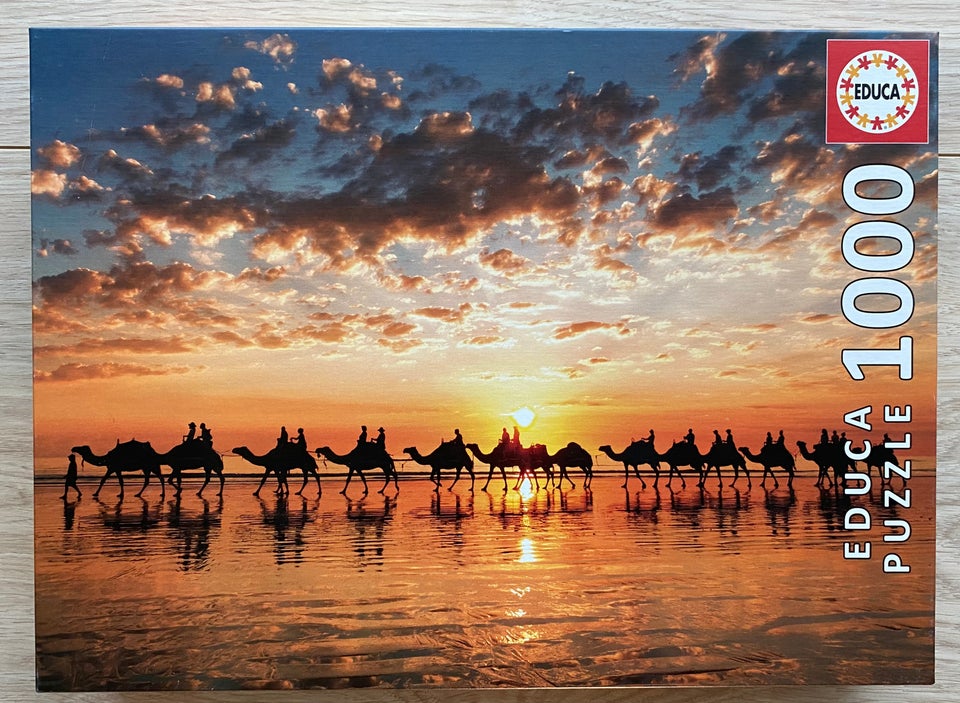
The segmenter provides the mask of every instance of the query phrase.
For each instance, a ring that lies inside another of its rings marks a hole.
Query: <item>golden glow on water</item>
[[[250,495],[256,483],[228,480],[223,498],[197,498],[193,481],[178,500],[152,483],[142,498],[116,499],[116,483],[106,487],[97,502],[88,479],[81,482],[82,500],[61,502],[62,485],[36,485],[36,620],[39,684],[42,690],[146,688],[317,688],[445,686],[726,685],[825,683],[921,683],[933,676],[934,477],[912,479],[913,508],[884,507],[881,490],[852,500],[882,520],[909,517],[914,528],[909,543],[897,547],[912,573],[892,577],[881,574],[879,562],[853,563],[842,560],[843,516],[850,503],[799,478],[794,488],[739,490],[672,486],[621,489],[622,476],[595,477],[592,491],[539,489],[526,499],[514,490],[471,493],[461,482],[451,494],[447,476],[439,493],[427,480],[402,480],[399,494],[377,495],[379,479],[372,477],[368,496],[353,482],[346,497],[336,494],[343,480],[325,476],[323,496],[277,498],[267,485],[259,500]],[[870,535],[877,551],[884,545],[880,532]]]
[[[538,561],[534,543],[531,538],[524,538],[520,540],[520,556],[517,561],[520,563],[527,564],[531,564]]]
[[[533,499],[536,494],[533,483],[529,477],[524,477],[517,489],[522,500],[523,501],[529,501]]]

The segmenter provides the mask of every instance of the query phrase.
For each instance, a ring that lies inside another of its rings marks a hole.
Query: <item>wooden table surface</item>
[[[644,689],[484,691],[369,691],[260,694],[204,692],[190,695],[197,702],[270,700],[541,701],[832,701],[904,702],[960,700],[960,629],[957,599],[960,588],[957,529],[960,512],[960,478],[953,457],[960,452],[957,413],[960,402],[957,362],[960,246],[956,233],[960,227],[960,76],[960,12],[954,3],[875,0],[865,3],[717,1],[533,0],[523,3],[508,0],[375,3],[365,1],[231,3],[215,0],[199,3],[182,0],[90,1],[6,0],[0,6],[0,83],[6,87],[0,106],[0,407],[4,428],[0,440],[0,702],[39,699],[34,689],[32,520],[32,451],[30,273],[28,28],[63,26],[220,26],[224,27],[379,26],[593,27],[751,29],[906,30],[940,32],[940,326],[937,629],[937,684],[931,687],[814,687],[747,689]],[[171,701],[170,693],[46,694],[43,701]]]

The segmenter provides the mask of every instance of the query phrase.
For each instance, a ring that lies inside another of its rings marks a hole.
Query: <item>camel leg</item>
[[[340,494],[345,495],[350,482],[354,472],[354,468],[349,468],[347,478],[345,484],[343,488],[340,492]]]
[[[718,480],[718,486],[722,488],[722,480],[720,468],[719,464],[715,467],[716,471]],[[736,467],[734,467],[735,472],[737,471]],[[709,471],[709,466],[708,468],[708,473]]]
[[[301,487],[296,493],[296,495],[301,495],[302,497],[303,492],[307,486],[309,481],[309,474],[308,470],[304,469],[303,472],[303,482]]]
[[[744,465],[743,469],[748,481],[748,489],[752,489],[752,481],[749,469],[748,469]]]
[[[102,477],[100,482],[96,491],[92,494],[95,499],[99,494],[105,482],[109,476],[113,472],[109,471]]]
[[[218,496],[222,497],[224,488],[224,478],[222,474],[222,471],[217,471],[218,477],[220,482],[220,486],[218,494]]]
[[[494,467],[491,465],[489,469],[487,479],[485,483],[481,489],[481,491],[486,492],[493,473]]]
[[[150,476],[149,470],[144,472],[144,482],[139,492],[134,495],[137,497],[141,497],[147,486],[149,482]],[[162,478],[161,481],[162,484]]]
[[[204,481],[201,487],[196,494],[198,497],[202,496],[203,491],[209,483],[211,474],[211,470],[205,470],[205,476]]]
[[[462,470],[463,467],[459,466],[456,469],[456,473],[455,478],[451,485],[448,487],[448,491],[452,491],[457,483],[460,479]]]
[[[642,489],[646,489],[646,484],[640,472],[638,463],[634,468],[636,476],[640,480]],[[655,481],[659,479],[659,474],[656,470],[655,473],[656,477]]]
[[[267,470],[264,473],[259,485],[257,489],[251,494],[259,498],[260,491],[264,485],[271,471]]]
[[[319,499],[322,495],[322,488],[319,476],[320,475],[316,472],[312,472],[313,475],[316,481],[318,488],[318,497]]]
[[[471,479],[470,492],[473,493],[474,491],[475,477],[474,472],[472,468],[467,469]]]
[[[624,462],[624,482],[621,487],[623,488],[627,488],[628,483],[629,479],[629,469],[628,465]]]

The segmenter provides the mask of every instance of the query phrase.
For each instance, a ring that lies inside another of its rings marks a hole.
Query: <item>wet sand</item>
[[[578,488],[534,492],[469,492],[467,484],[435,493],[426,479],[408,479],[378,496],[379,478],[365,498],[358,484],[341,496],[342,478],[325,479],[322,498],[309,486],[304,497],[278,498],[265,488],[259,499],[251,495],[257,482],[229,480],[221,500],[209,486],[203,500],[193,494],[200,482],[188,482],[180,499],[151,483],[142,500],[133,496],[141,481],[130,480],[124,501],[117,500],[115,482],[93,500],[94,484],[81,484],[82,500],[61,502],[62,485],[36,485],[36,554],[38,685],[43,690],[566,686],[847,683],[921,683],[933,679],[934,477],[912,479],[912,508],[885,507],[881,490],[851,501],[798,478],[793,489],[717,489],[716,483],[642,489],[634,479],[625,491],[620,477],[597,477],[590,492]],[[842,559],[843,543],[858,537],[843,529],[843,515],[852,504],[871,513],[874,558],[866,563]],[[913,534],[904,546],[883,543],[883,519],[909,519]],[[880,558],[894,547],[912,567],[911,574],[883,575]]]

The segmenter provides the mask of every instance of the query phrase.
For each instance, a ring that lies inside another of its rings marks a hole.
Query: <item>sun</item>
[[[510,414],[510,416],[520,428],[528,428],[533,423],[536,418],[536,413],[528,407],[524,406]]]

